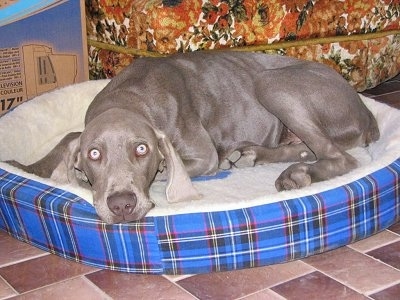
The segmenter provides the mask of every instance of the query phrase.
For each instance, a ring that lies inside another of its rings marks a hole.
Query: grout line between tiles
[[[7,263],[0,265],[0,268],[2,268],[17,264],[31,260],[32,260],[43,257],[49,255],[54,255],[49,252],[44,252],[44,253],[31,256],[21,259],[17,260]]]
[[[184,292],[194,298],[192,299],[194,300],[200,300],[200,298],[199,298],[194,295],[189,291],[187,290],[176,282],[170,281],[170,282],[181,290],[184,291]]]
[[[319,269],[315,270],[334,280],[351,289],[362,295],[370,295],[374,293],[369,290],[362,291],[355,287],[349,282],[345,282],[338,278],[334,277],[334,275],[331,275]],[[377,262],[381,264],[383,264],[400,273],[400,270],[394,267],[389,265],[384,262],[364,253],[363,253],[356,251],[359,253],[366,256],[366,257],[371,258]],[[388,286],[392,286],[398,284],[400,284],[400,279],[391,282]],[[379,290],[383,290],[386,288],[383,288],[379,287]]]
[[[395,235],[399,236],[400,239],[400,233],[398,233],[389,229],[388,227],[387,230],[394,234],[397,234]]]
[[[196,274],[184,275],[168,275],[162,274],[164,275],[160,275],[169,281],[175,283],[181,280],[186,279],[191,277],[196,276]]]
[[[97,291],[104,295],[105,297],[105,299],[109,299],[112,300],[114,299],[110,296],[103,290],[93,282],[85,276],[86,274],[85,275],[81,275],[81,276],[85,282],[86,282]]]
[[[14,287],[5,279],[0,275],[0,277],[5,284],[9,287],[14,294],[14,295],[7,296],[3,298],[0,298],[0,300],[9,298],[14,297],[18,295],[19,295],[18,291],[16,291]]]
[[[316,271],[317,271],[323,274],[329,278],[352,290],[357,293],[361,294],[362,295],[367,295],[367,291],[362,291],[358,289],[351,285],[351,283],[347,282],[345,282],[321,270],[317,269]]]
[[[363,253],[363,254],[379,263],[391,268],[392,269],[396,271],[400,274],[400,269],[397,268],[391,265],[390,265],[383,261],[372,256],[367,254],[368,253]],[[397,280],[400,282],[400,279]]]
[[[356,247],[353,247],[353,244],[351,244],[345,245],[348,247],[357,252],[362,254],[366,254],[368,252],[384,247],[400,241],[400,236],[399,236],[394,239],[390,241],[385,242],[381,243],[383,244],[377,245],[366,250],[360,250]]]
[[[236,298],[233,300],[246,300],[248,297],[256,295],[261,292],[266,291],[268,290],[269,292],[274,294],[276,297],[280,297],[281,300],[286,300],[288,299],[279,294],[269,288],[264,288],[266,289],[262,289],[257,291],[253,293],[251,293],[242,297]]]
[[[400,280],[397,280],[399,281],[389,284],[388,284],[382,287],[378,288],[374,290],[371,290],[369,293],[368,291],[368,296],[372,295],[379,292],[383,291],[387,289],[395,286],[399,284],[400,284]]]
[[[356,292],[362,295],[366,295],[368,293],[359,290],[353,286],[349,283],[344,282],[338,278],[334,277],[333,275],[329,274],[324,271],[320,269],[318,269],[308,264],[311,267],[315,269],[315,271],[319,272],[322,274],[335,281],[338,282],[348,288],[351,289]],[[366,254],[362,254],[364,253],[359,252],[360,254],[364,255]],[[344,247],[346,247],[345,245]]]
[[[58,281],[45,285],[29,290],[22,293],[20,293],[17,291],[16,290],[17,295],[10,296],[13,297],[22,295],[26,295],[33,292],[39,291],[42,289],[49,288],[47,287],[55,286],[62,283],[66,283],[71,280],[73,280],[79,278],[85,277],[85,275],[90,273],[85,273],[86,274],[81,274],[76,276],[69,277],[63,280]],[[108,297],[108,299],[113,300],[112,298],[103,291],[97,286],[96,286],[99,291],[100,291]],[[90,280],[86,278],[87,281],[91,281]],[[93,283],[92,283],[93,285],[95,284]]]
[[[303,277],[319,270],[309,264],[305,262],[301,259],[300,259],[296,261],[310,268],[309,270],[295,276],[292,276],[284,280],[279,281],[272,285],[270,285],[265,288],[258,291],[245,296],[237,299],[241,299],[257,293],[262,291],[269,290],[277,295],[279,295],[282,299],[286,299],[281,295],[273,291],[272,288],[279,285],[284,284],[293,280]]]

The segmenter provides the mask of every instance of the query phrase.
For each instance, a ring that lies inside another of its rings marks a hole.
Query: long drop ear
[[[166,168],[167,174],[167,179],[166,196],[168,202],[173,203],[190,200],[196,200],[202,197],[194,187],[187,172],[183,163],[181,159],[175,150],[172,144],[166,135],[159,131],[155,131],[159,141],[159,149],[165,159]]]
[[[57,182],[60,182],[77,184],[82,187],[89,189],[91,188],[91,184],[88,179],[85,173],[81,164],[80,145],[80,140],[81,132],[71,132],[62,139],[58,145],[54,148],[53,152],[61,152],[61,159],[56,167],[53,171],[50,178]]]

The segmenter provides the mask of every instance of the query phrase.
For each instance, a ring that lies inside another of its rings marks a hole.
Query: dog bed
[[[400,111],[362,96],[363,100],[377,118],[381,132],[381,139],[367,148],[358,148],[348,151],[360,161],[360,167],[348,174],[295,191],[276,192],[273,181],[288,164],[273,164],[221,172],[215,176],[194,178],[194,184],[204,196],[201,200],[167,205],[164,194],[165,182],[155,182],[151,188],[151,196],[157,206],[141,221],[125,224],[108,225],[99,220],[91,203],[92,199],[90,191],[70,185],[60,186],[50,180],[28,174],[5,163],[0,163],[0,228],[16,238],[62,257],[96,267],[135,273],[168,274],[192,274],[254,267],[290,261],[333,249],[373,235],[400,220]],[[74,85],[42,95],[20,106],[0,119],[0,161],[14,159],[26,164],[36,161],[49,151],[67,132],[82,130],[85,111],[93,97],[108,83],[107,79]]]

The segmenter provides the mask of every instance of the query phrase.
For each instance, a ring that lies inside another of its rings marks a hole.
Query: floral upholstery
[[[89,41],[90,73],[92,79],[113,77],[136,57],[167,55],[176,52],[185,52],[226,48],[239,51],[260,51],[285,55],[323,62],[331,66],[341,73],[350,83],[360,91],[374,86],[400,72],[400,1],[396,0],[209,0],[86,0],[87,27]]]

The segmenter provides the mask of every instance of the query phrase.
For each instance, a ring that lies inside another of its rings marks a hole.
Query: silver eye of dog
[[[89,151],[89,158],[94,161],[96,161],[100,159],[101,157],[101,153],[98,149],[94,148]]]
[[[137,157],[142,157],[146,155],[148,153],[149,149],[147,145],[143,143],[139,144],[136,148],[135,153]]]

